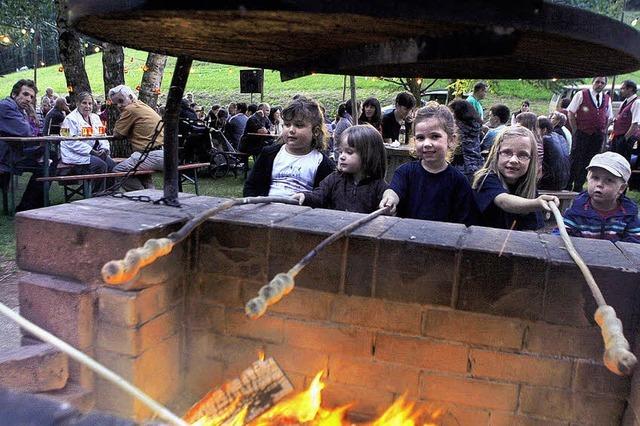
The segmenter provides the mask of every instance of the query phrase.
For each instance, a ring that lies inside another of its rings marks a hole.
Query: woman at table
[[[69,171],[71,175],[86,174],[97,174],[110,172],[116,164],[110,156],[110,149],[108,140],[73,140],[63,140],[60,144],[61,163],[72,166]],[[81,92],[76,99],[77,108],[66,116],[60,128],[69,128],[69,136],[76,137],[83,135],[82,128],[90,128],[91,135],[98,135],[102,124],[99,116],[92,112],[94,103],[93,95],[88,92]],[[92,193],[104,190],[106,184],[105,179],[93,181]]]
[[[284,123],[281,116],[281,106],[273,106],[269,115],[269,119],[272,125],[271,133],[277,135],[281,135],[283,132]]]
[[[380,104],[376,97],[370,97],[365,100],[362,105],[362,112],[359,118],[358,124],[368,123],[371,125],[382,134],[382,113]]]

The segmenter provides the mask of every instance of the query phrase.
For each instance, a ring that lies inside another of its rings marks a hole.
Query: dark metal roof
[[[251,2],[187,0],[172,3],[137,0],[70,0],[70,17],[77,30],[91,36],[130,47],[174,56],[186,55],[198,60],[279,70],[290,77],[314,72],[368,76],[463,78],[567,78],[624,73],[640,69],[640,34],[634,29],[617,21],[583,10],[532,0],[513,2],[469,0],[458,1],[426,0],[419,1],[343,0],[255,1]]]

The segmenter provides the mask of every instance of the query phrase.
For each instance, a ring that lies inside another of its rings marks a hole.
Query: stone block
[[[242,284],[248,280],[224,274],[225,270],[221,273],[198,273],[194,278],[187,288],[188,297],[194,298],[211,303],[216,303],[235,308],[241,307],[244,305],[242,297]]]
[[[235,206],[230,209],[220,212],[210,219],[210,221],[229,223],[243,224],[251,226],[266,226],[271,227],[295,216],[312,210],[310,207],[283,204],[279,203],[270,203],[268,204],[257,204],[241,205]]]
[[[468,406],[486,409],[515,410],[517,404],[518,386],[514,384],[502,383],[451,376],[441,376],[429,374],[424,374],[422,378],[420,393],[421,399],[435,400],[463,404]]]
[[[490,411],[487,409],[482,409],[468,406],[461,404],[450,403],[439,401],[417,401],[415,410],[424,410],[425,414],[424,421],[429,425],[433,424],[440,426],[461,426],[466,425],[481,426],[485,426],[489,423]]]
[[[522,386],[520,394],[520,410],[525,414],[546,417],[561,421],[568,421],[572,420],[573,414],[573,396],[571,391],[562,389],[548,388],[528,386]]]
[[[6,350],[0,353],[0,384],[9,389],[21,392],[39,392],[62,388],[66,385],[68,377],[68,356],[48,344],[39,344]]]
[[[93,345],[94,305],[94,293],[91,288],[85,285],[47,275],[37,274],[25,274],[18,283],[20,310],[22,316],[80,350]]]
[[[193,341],[189,348],[190,351],[199,351],[204,350],[207,355],[213,359],[225,362],[227,365],[231,362],[235,362],[244,367],[240,371],[247,368],[258,359],[259,353],[265,353],[265,343],[251,339],[232,336],[226,336],[209,333],[197,342]]]
[[[86,413],[93,409],[95,405],[95,400],[93,392],[76,383],[72,383],[68,382],[64,388],[40,393],[36,394],[63,404],[70,404],[78,410]]]
[[[19,267],[24,270],[49,274],[71,278],[86,283],[101,283],[100,270],[107,261],[122,258],[129,249],[143,245],[147,239],[165,236],[180,227],[185,220],[143,213],[115,210],[109,210],[107,215],[104,209],[86,205],[73,203],[22,212],[16,216],[16,236],[17,248],[16,259]],[[169,273],[170,264],[160,264],[155,267]]]
[[[288,317],[294,317],[298,319],[327,320],[330,316],[334,298],[339,297],[331,293],[322,292],[301,287],[295,287],[293,291],[284,297],[276,304],[269,306],[268,311],[270,312],[282,314]],[[252,298],[257,296],[260,288],[265,283],[257,283],[245,282],[243,288],[243,300],[247,301]]]
[[[462,244],[459,295],[456,307],[460,309],[497,315],[535,320],[541,318],[542,314],[545,283],[546,255],[543,245],[535,234],[528,232],[512,231],[480,227],[471,227]]]
[[[305,321],[286,320],[284,324],[284,340],[287,345],[317,350],[326,353],[338,353],[345,356],[355,356],[366,357],[372,355],[373,347],[373,333],[367,330],[350,326],[341,326],[337,324]]]
[[[402,303],[379,299],[374,299],[365,297],[349,296],[336,296],[333,303],[331,318],[333,322],[349,324],[365,327],[374,328],[389,331],[411,333],[409,334],[420,335],[422,306],[416,304]]]
[[[68,364],[69,375],[67,385],[71,384],[80,386],[89,391],[94,389],[95,381],[95,374],[89,367],[70,358]],[[95,351],[93,347],[89,348],[82,349],[83,353],[95,359]]]
[[[271,343],[281,343],[283,340],[284,319],[268,313],[259,318],[254,320],[247,317],[244,310],[235,310],[228,308],[226,311],[226,331],[227,335],[249,338]]]
[[[635,268],[640,270],[640,246],[634,243],[620,242],[614,243],[618,249],[622,252],[629,261]]]
[[[610,372],[603,364],[580,360],[576,362],[575,374],[572,385],[574,391],[608,395],[622,399],[629,397],[631,381],[629,377],[618,376]]]
[[[313,377],[321,370],[326,371],[328,368],[328,356],[315,350],[289,346],[287,345],[281,345],[267,344],[265,350],[265,357],[272,357],[282,369],[290,372],[299,373],[306,376]]]
[[[336,354],[332,354],[329,359],[329,381],[358,386],[363,386],[369,389],[377,389],[398,394],[407,393],[411,395],[417,396],[419,380],[420,369],[404,365],[374,360],[369,357],[365,358],[361,358],[342,356]]]
[[[572,362],[565,359],[559,359],[545,358],[533,355],[518,354],[477,349],[471,349],[469,357],[471,369],[471,374],[475,377],[480,377],[504,381],[565,388],[570,388],[572,370]]]
[[[180,301],[179,287],[170,282],[165,284],[153,286],[141,290],[123,291],[117,288],[102,286],[97,289],[98,303],[98,314],[100,321],[124,327],[135,327],[147,322],[157,315],[165,312]]]
[[[372,297],[373,287],[374,289],[375,270],[377,266],[377,259],[379,247],[379,242],[375,240],[350,237],[348,238],[344,278],[344,292],[349,295]]]
[[[392,224],[387,231],[382,234],[382,238],[386,241],[404,242],[409,241],[414,244],[447,250],[456,250],[459,246],[463,237],[467,233],[467,229],[464,225],[460,224],[409,219],[401,219]]]
[[[336,407],[351,404],[349,411],[350,414],[355,413],[363,415],[370,418],[379,416],[393,401],[394,397],[393,393],[379,389],[362,386],[351,385],[332,382],[327,382],[322,394],[323,402],[329,407]]]
[[[104,322],[99,322],[97,336],[97,344],[100,349],[112,351],[116,353],[132,356],[137,356],[178,332],[180,328],[180,316],[177,308],[174,308],[169,311],[163,313],[145,323],[135,327],[128,328],[119,326]]]
[[[483,314],[473,313],[445,308],[428,307],[424,312],[422,334],[426,336],[446,340],[504,348],[519,349],[521,348],[527,323],[519,320]]]
[[[625,404],[624,400],[608,397],[602,395],[580,394],[574,394],[574,421],[576,425],[611,426],[617,426],[621,424],[622,419],[624,412]]]
[[[534,417],[525,415],[516,414],[509,412],[498,411],[494,410],[491,414],[489,426],[567,426],[567,422],[554,420],[547,418]]]
[[[468,347],[459,344],[439,342],[419,337],[397,335],[393,334],[377,333],[375,343],[375,359],[385,361],[400,363],[406,365],[414,366],[434,371],[444,371],[463,374],[467,372],[468,354]]]
[[[602,359],[603,349],[603,344],[601,334],[598,327],[573,327],[561,326],[540,322],[536,322],[529,325],[524,347],[528,352],[532,352],[537,354],[557,356],[564,356],[584,358],[596,361]]]
[[[186,372],[184,374],[184,392],[195,396],[196,401],[204,397],[210,391],[219,387],[223,384],[223,380],[224,362],[213,360],[205,356],[201,355],[192,356],[191,354],[187,354]]]

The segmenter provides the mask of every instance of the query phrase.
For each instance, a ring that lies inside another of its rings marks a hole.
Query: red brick
[[[577,424],[599,426],[616,426],[620,425],[623,416],[625,405],[625,401],[608,397],[601,395],[593,395],[576,393],[574,396],[574,419]]]
[[[187,299],[186,321],[187,327],[192,330],[209,330],[218,333],[224,333],[225,327],[225,309],[224,305],[208,303],[203,300],[192,297]]]
[[[271,343],[279,343],[283,341],[283,334],[284,322],[283,318],[277,317],[267,314],[255,320],[249,319],[244,312],[244,310],[238,310],[226,309],[226,326],[227,334],[234,336],[252,338]]]
[[[376,335],[375,358],[381,360],[400,363],[424,368],[429,370],[444,371],[463,373],[467,372],[468,352],[468,348],[459,344],[453,344],[438,342],[428,339],[417,337],[413,337],[380,333]]]
[[[336,295],[331,293],[317,291],[301,287],[295,287],[294,290],[277,303],[268,308],[269,312],[275,312],[303,319],[327,320],[330,315],[332,302]],[[257,296],[260,287],[264,285],[264,283],[257,284],[245,283],[244,288],[244,301]]]
[[[163,341],[136,357],[124,355],[100,349],[96,350],[98,361],[140,388],[150,396],[163,404],[176,400],[180,387],[180,337],[176,335]],[[96,408],[113,412],[140,420],[149,417],[150,411],[137,400],[125,393],[120,389],[98,377],[96,383]]]
[[[428,425],[434,424],[441,426],[462,426],[467,425],[480,426],[484,426],[488,425],[490,413],[488,409],[483,409],[475,408],[459,404],[437,401],[418,401],[414,410],[424,410],[425,414],[422,419]]]
[[[286,320],[284,324],[285,343],[292,346],[300,347],[319,350],[326,353],[336,353],[353,356],[370,356],[372,352],[373,333],[369,331],[353,327],[341,326],[329,323],[295,321],[293,320]]]
[[[338,296],[334,299],[331,320],[339,323],[343,323],[375,328],[390,331],[420,334],[422,307],[416,304],[400,303],[381,299],[353,296]]]
[[[612,373],[603,365],[580,360],[577,361],[575,375],[573,382],[573,386],[574,391],[583,392],[590,392],[602,394],[606,394],[620,398],[625,398],[629,396],[630,388],[630,378],[618,376]]]
[[[280,367],[288,371],[300,373],[313,377],[317,373],[322,370],[326,371],[328,367],[328,355],[310,349],[298,348],[285,345],[266,345],[265,356],[274,358]]]
[[[323,401],[323,406],[334,408],[348,404],[352,404],[349,411],[375,417],[379,416],[393,401],[394,396],[393,393],[378,389],[373,388],[335,383],[327,383],[322,395]]]
[[[283,370],[284,374],[292,385],[294,390],[293,389],[292,394],[305,390],[307,386],[307,376],[303,374],[291,371]],[[308,379],[309,383],[312,379],[312,377]]]
[[[407,392],[411,395],[417,395],[420,370],[402,365],[377,361],[373,361],[369,358],[362,358],[348,357],[332,354],[329,360],[329,375],[328,379],[333,382],[355,385],[364,386],[370,389],[378,389],[399,394]]]
[[[564,421],[569,421],[572,419],[573,405],[573,396],[571,392],[572,391],[554,388],[547,388],[527,386],[522,386],[520,394],[520,410],[525,414],[544,417]]]
[[[180,328],[179,319],[177,307],[172,310],[164,313],[143,324],[138,327],[130,328],[121,327],[103,322],[99,322],[98,331],[98,347],[107,350],[126,355],[137,356],[170,336],[174,335]]]
[[[224,274],[214,273],[209,273],[199,272],[195,281],[191,283],[189,290],[190,296],[199,300],[207,300],[205,301],[220,303],[226,306],[235,307],[241,307],[243,304],[241,296],[242,292],[242,285],[243,279]]]
[[[126,327],[133,327],[146,322],[158,315],[170,309],[171,305],[178,302],[175,286],[171,284],[162,284],[135,291],[125,291],[115,288],[105,286],[101,286],[97,291],[98,299],[98,313],[99,320]]]
[[[470,354],[471,372],[474,377],[483,377],[507,381],[566,388],[570,386],[572,370],[572,362],[567,360],[544,358],[533,355],[516,354],[473,349]]]
[[[62,388],[66,385],[68,377],[68,356],[48,344],[41,344],[21,347],[11,350],[6,350],[0,353],[0,384],[4,387],[21,392],[39,392]]]
[[[526,326],[525,322],[514,319],[483,314],[473,313],[445,308],[430,308],[425,311],[422,334],[426,336],[455,341],[505,348],[519,349],[522,345],[523,337]]]
[[[34,274],[27,274],[21,278],[18,285],[19,293],[20,312],[22,316],[80,350],[93,345],[94,306],[93,301],[93,293],[88,286],[46,275]]]
[[[460,377],[428,375],[424,375],[422,379],[421,387],[420,391],[421,399],[443,401],[457,403],[480,408],[493,408],[505,410],[514,410],[517,403],[518,386],[513,384],[499,383]]]
[[[585,358],[593,360],[599,360],[602,358],[603,348],[602,338],[598,327],[576,327],[558,326],[540,322],[530,324],[526,338],[525,347],[527,351],[546,355],[567,356]]]
[[[524,415],[517,415],[509,412],[493,411],[491,413],[489,426],[567,426],[567,422],[557,421],[549,419],[532,417]]]

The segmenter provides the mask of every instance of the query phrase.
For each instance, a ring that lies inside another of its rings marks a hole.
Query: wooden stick
[[[618,375],[629,375],[637,362],[635,355],[630,350],[630,346],[623,333],[622,323],[617,317],[615,311],[612,307],[607,305],[603,296],[588,267],[575,248],[566,230],[562,216],[557,206],[553,203],[549,203],[556,222],[567,251],[579,268],[585,279],[598,306],[594,316],[597,323],[600,327],[604,342],[605,348],[605,352],[603,357],[605,365],[609,370]]]
[[[267,307],[276,303],[284,296],[293,290],[295,283],[295,276],[319,253],[327,246],[358,228],[364,224],[389,211],[391,207],[387,206],[377,210],[342,228],[325,239],[307,254],[295,265],[286,273],[279,273],[266,285],[261,288],[258,296],[248,301],[245,307],[245,314],[252,319],[256,319],[263,315],[266,311]]]
[[[119,387],[127,393],[139,400],[150,409],[160,418],[172,425],[179,426],[189,426],[186,422],[174,414],[165,407],[153,399],[141,390],[130,383],[123,378],[88,356],[60,339],[21,316],[5,305],[0,302],[0,312],[34,335],[43,341],[49,343],[77,361],[83,364],[108,381]]]
[[[177,231],[170,234],[165,238],[155,239],[149,239],[143,246],[129,250],[123,259],[109,261],[102,268],[101,273],[104,282],[111,285],[119,285],[133,280],[142,268],[152,263],[158,258],[169,254],[174,246],[182,241],[196,228],[213,215],[237,205],[270,203],[274,202],[297,205],[299,201],[286,197],[246,197],[228,200],[217,206],[206,210],[190,220]]]

